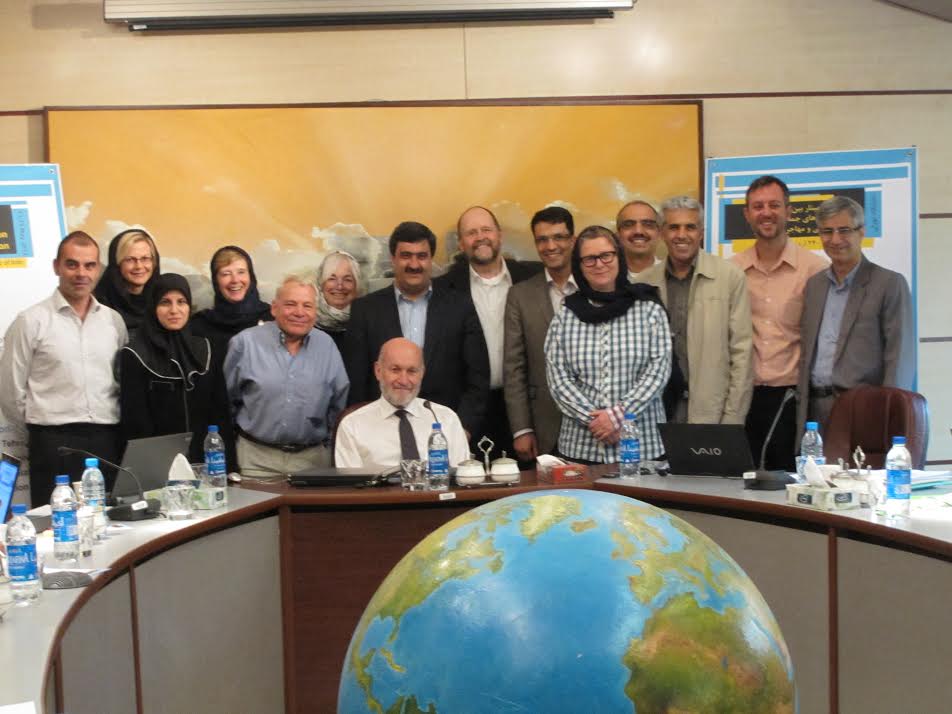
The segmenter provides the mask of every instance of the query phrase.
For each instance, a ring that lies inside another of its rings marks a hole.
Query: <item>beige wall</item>
[[[719,0],[639,0],[632,11],[618,13],[614,20],[527,25],[515,23],[351,29],[315,29],[139,35],[102,22],[102,3],[97,1],[5,0],[0,4],[0,45],[6,50],[0,71],[0,163],[43,160],[43,129],[41,117],[2,114],[58,105],[115,105],[281,103],[606,95],[733,95],[704,100],[704,151],[709,156],[917,145],[920,149],[920,206],[922,213],[952,213],[952,60],[952,25],[874,0]],[[945,272],[952,254],[952,219],[923,220],[920,233],[919,336],[952,336],[948,308],[951,296]],[[952,459],[952,408],[942,405],[952,394],[952,341],[925,344],[920,351],[920,387],[932,404],[933,436],[929,459]],[[921,95],[870,95],[870,91],[939,90]],[[861,96],[805,96],[815,92],[867,92]],[[796,93],[791,97],[736,96],[753,93]]]

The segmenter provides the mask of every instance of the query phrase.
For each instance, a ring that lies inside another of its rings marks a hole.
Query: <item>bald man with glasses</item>
[[[807,281],[804,294],[804,308],[801,324],[801,358],[799,386],[798,425],[801,432],[807,419],[824,426],[836,397],[842,392],[861,384],[881,385],[912,389],[916,368],[914,321],[910,291],[904,276],[873,263],[863,256],[864,210],[856,201],[844,196],[836,196],[822,203],[816,211],[816,222],[824,250],[831,261],[829,268],[818,273]]]

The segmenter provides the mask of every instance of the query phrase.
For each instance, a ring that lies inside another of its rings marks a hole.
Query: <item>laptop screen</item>
[[[20,461],[13,457],[3,453],[0,457],[0,523],[6,522],[10,509],[13,495],[20,469]]]

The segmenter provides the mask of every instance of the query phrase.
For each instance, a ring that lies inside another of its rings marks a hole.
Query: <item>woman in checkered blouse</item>
[[[623,253],[617,236],[604,226],[590,226],[579,234],[572,256],[572,271],[579,291],[566,299],[561,310],[553,319],[546,338],[547,378],[553,398],[563,414],[558,444],[560,454],[576,462],[613,463],[617,461],[621,425],[626,413],[636,413],[642,436],[642,459],[656,459],[664,453],[656,423],[666,421],[661,397],[671,371],[671,339],[667,315],[655,288],[644,284],[630,285],[620,263]]]

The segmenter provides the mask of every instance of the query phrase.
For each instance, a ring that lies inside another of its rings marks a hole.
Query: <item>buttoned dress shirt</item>
[[[857,263],[844,279],[842,284],[838,283],[832,268],[825,270],[830,282],[817,338],[815,358],[811,374],[811,385],[817,387],[829,387],[833,385],[833,374],[834,360],[840,333],[843,316],[848,300],[851,287],[860,263]]]
[[[577,292],[578,288],[573,275],[569,274],[568,278],[561,288],[553,279],[547,269],[544,270],[546,284],[548,295],[552,305],[554,314],[558,314],[561,309],[565,299],[569,296]]]
[[[412,300],[404,296],[398,287],[394,284],[395,296],[402,333],[405,338],[410,340],[422,349],[424,345],[426,329],[428,305],[433,291],[432,285],[428,287],[425,293]]]
[[[234,417],[239,428],[256,439],[273,444],[319,445],[327,442],[337,416],[346,404],[349,383],[340,354],[332,339],[324,332],[313,328],[305,338],[297,354],[293,355],[287,349],[284,335],[274,321],[241,331],[231,339],[224,364],[225,379]]]
[[[755,245],[730,259],[744,271],[748,287],[753,327],[754,361],[754,384],[768,386],[789,386],[797,383],[800,357],[800,324],[804,303],[803,296],[805,284],[808,279],[828,265],[827,261],[788,238],[780,258],[775,265],[768,266],[759,259]]]
[[[395,413],[398,408],[389,403],[383,396],[373,402],[351,412],[342,419],[337,431],[335,449],[335,465],[340,468],[364,468],[368,467],[387,468],[398,466],[402,458],[399,431],[399,418]],[[454,467],[469,456],[467,439],[458,415],[447,407],[431,402],[430,405],[435,412],[447,441],[450,466]],[[421,459],[426,459],[428,439],[432,431],[433,415],[424,405],[424,400],[416,398],[405,407]]]
[[[552,319],[546,339],[547,377],[552,396],[563,415],[558,444],[559,451],[568,457],[603,463],[618,461],[617,445],[600,443],[590,432],[591,412],[606,409],[617,428],[621,424],[625,413],[636,413],[642,436],[642,455],[649,460],[660,456],[664,450],[656,424],[666,421],[661,396],[670,375],[671,336],[666,311],[660,304],[650,301],[636,301],[624,315],[598,324],[582,322],[573,312],[565,307]]]
[[[51,296],[21,313],[8,328],[0,361],[0,405],[7,419],[15,423],[53,426],[73,423],[116,424],[119,420],[119,388],[114,369],[115,354],[127,343],[128,335],[121,315],[92,297],[85,319],[81,319],[57,288]]]
[[[503,364],[504,318],[507,293],[512,284],[512,279],[505,262],[503,260],[501,272],[490,278],[481,277],[470,265],[469,270],[470,292],[486,341],[490,367],[490,389],[501,389],[503,382]]]

